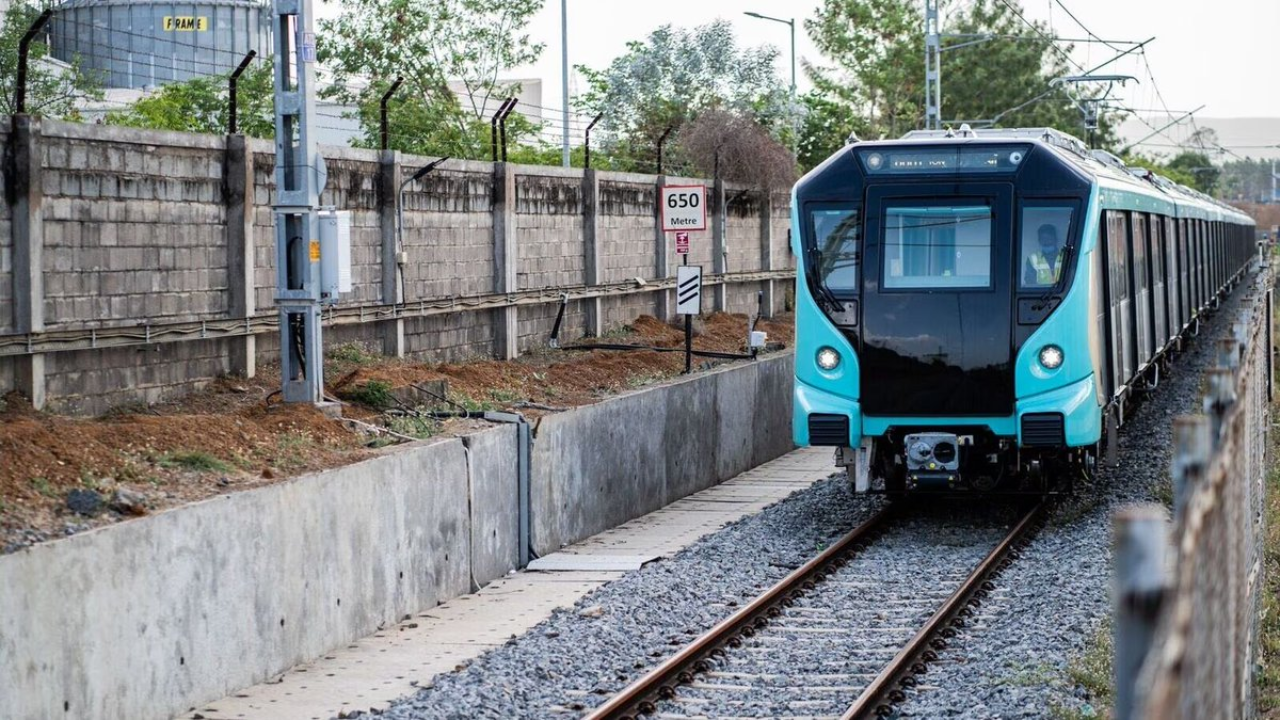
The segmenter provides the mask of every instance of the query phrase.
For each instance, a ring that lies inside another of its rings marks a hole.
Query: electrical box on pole
[[[939,0],[925,0],[925,84],[926,106],[925,129],[941,129],[940,110],[941,106],[940,69],[941,38],[939,23]]]
[[[312,0],[273,0],[275,58],[274,87],[276,152],[274,213],[277,287],[276,300],[279,311],[282,387],[284,402],[323,403],[323,350],[321,316],[323,293],[321,266],[322,252],[318,204],[327,177],[323,160],[319,154],[312,124],[315,114],[315,77],[316,43]]]

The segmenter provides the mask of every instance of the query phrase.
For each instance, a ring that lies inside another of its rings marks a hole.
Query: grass
[[[434,436],[437,431],[437,423],[434,419],[413,415],[391,417],[387,423],[388,429],[398,434],[420,439],[427,439]]]
[[[475,413],[480,413],[498,409],[494,403],[487,400],[479,400],[466,395],[450,392],[449,399],[454,405],[437,408],[444,410],[456,410],[460,407],[468,412]]]
[[[517,402],[523,399],[522,395],[513,390],[502,388],[489,389],[489,396],[495,401],[499,403],[512,403]]]
[[[650,384],[661,381],[666,379],[666,374],[656,371],[642,373],[628,377],[625,381],[626,386],[633,389],[643,387]]]
[[[1050,717],[1060,720],[1082,720],[1088,718],[1109,718],[1114,704],[1113,669],[1113,642],[1111,625],[1109,617],[1096,631],[1093,639],[1087,644],[1085,654],[1072,659],[1067,668],[1067,678],[1073,685],[1083,688],[1087,694],[1087,704],[1080,708],[1051,703],[1049,710]]]
[[[233,466],[226,462],[204,451],[179,451],[163,455],[155,461],[161,467],[171,469],[178,469],[201,472],[210,472],[227,473],[235,471]]]
[[[385,358],[371,352],[366,345],[356,342],[352,342],[339,345],[330,349],[326,354],[328,360],[350,366],[366,366],[378,363]]]
[[[277,437],[275,449],[271,454],[271,462],[282,471],[289,472],[301,470],[307,467],[307,459],[316,447],[316,442],[309,434],[300,432],[290,432]]]
[[[1265,584],[1260,600],[1259,632],[1256,683],[1258,715],[1265,716],[1280,710],[1280,468],[1273,467],[1268,474],[1266,491],[1264,555],[1263,559]]]
[[[378,380],[369,380],[344,391],[342,395],[343,399],[360,404],[375,410],[385,410],[393,405],[394,399],[391,392],[392,387],[389,382]]]
[[[58,493],[54,490],[47,479],[43,477],[34,477],[29,481],[36,492],[45,497],[52,498],[58,497]]]

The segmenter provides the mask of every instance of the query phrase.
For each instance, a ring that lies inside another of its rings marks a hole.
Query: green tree
[[[1174,182],[1190,187],[1194,187],[1195,183],[1194,175],[1178,168],[1173,168],[1158,159],[1138,153],[1133,153],[1123,156],[1123,161],[1130,166],[1145,168]]]
[[[1231,200],[1251,202],[1265,202],[1269,200],[1272,192],[1271,179],[1271,165],[1269,161],[1246,158],[1225,163],[1223,167],[1219,183],[1219,192],[1222,197]]]
[[[83,99],[101,99],[101,84],[96,76],[83,70],[78,60],[74,60],[63,70],[43,61],[49,54],[49,47],[38,39],[29,46],[26,103],[26,110],[29,114],[68,119],[80,119],[76,104]],[[18,52],[20,41],[42,10],[33,2],[26,0],[15,0],[4,13],[3,25],[0,29],[0,87],[5,88],[0,94],[0,112],[13,115],[16,111],[15,89],[18,64]]]
[[[379,136],[379,99],[393,78],[404,77],[405,83],[388,109],[393,131],[389,143],[394,148],[417,153],[476,159],[489,155],[489,117],[502,99],[519,90],[498,80],[501,73],[537,60],[544,45],[532,42],[526,28],[532,16],[540,10],[545,0],[343,0],[338,18],[321,21],[322,41],[318,58],[332,71],[333,84],[325,94],[357,107],[364,137],[358,143],[368,145]],[[520,121],[514,113],[508,123],[508,136],[521,133]],[[451,79],[462,86],[462,100],[448,87]],[[376,80],[363,87],[365,78]]]
[[[229,126],[229,73],[219,75],[200,77],[165,85],[157,92],[140,99],[125,109],[108,113],[105,119],[106,124],[152,129],[214,134],[225,134]],[[274,95],[273,62],[268,59],[252,64],[237,81],[237,132],[253,137],[274,138]]]
[[[806,136],[801,139],[806,167],[839,149],[851,129],[864,139],[895,138],[924,124],[924,71],[923,8],[913,0],[824,0],[814,17],[804,23],[807,31],[830,65],[806,64],[805,68],[814,83],[817,96],[808,100],[810,112],[818,115],[806,121]],[[972,37],[951,41],[941,57],[943,122],[970,122],[976,127],[1053,127],[1079,136],[1083,134],[1081,113],[1065,86],[1054,89],[1051,82],[1069,72],[1063,54],[1054,50],[1045,27],[1042,35],[1027,27],[1014,11],[1017,1],[975,0],[946,15],[946,33],[993,36],[997,38],[965,45]],[[1113,124],[1107,121],[1098,134],[1097,143],[1106,147],[1114,137]],[[852,118],[840,123],[841,115]]]
[[[771,46],[740,48],[729,21],[720,20],[691,29],[665,25],[652,32],[644,41],[634,41],[604,69],[578,68],[587,80],[588,90],[575,100],[588,114],[604,113],[600,127],[603,143],[626,169],[651,172],[656,163],[656,141],[669,126],[678,129],[707,109],[717,108],[750,118],[785,143],[790,138],[789,91],[775,71],[779,51]],[[679,148],[669,148],[674,165],[681,162]]]
[[[1170,160],[1166,167],[1170,170],[1180,172],[1192,179],[1192,183],[1185,183],[1205,194],[1214,195],[1222,171],[1214,165],[1206,154],[1199,152],[1183,151]]]

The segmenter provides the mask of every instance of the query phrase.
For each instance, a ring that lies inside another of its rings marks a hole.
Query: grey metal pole
[[[1133,720],[1138,706],[1138,678],[1152,644],[1160,609],[1168,584],[1165,556],[1167,551],[1165,510],[1157,505],[1142,505],[1122,509],[1115,515],[1113,523],[1114,577],[1113,597],[1115,624],[1115,720]]]
[[[795,18],[789,19],[791,47],[791,78],[790,95],[791,103],[790,112],[793,135],[792,140],[793,155],[798,159],[799,141],[799,131],[797,97],[796,47],[795,30]]]
[[[562,79],[563,101],[562,110],[563,114],[562,121],[562,167],[570,167],[571,163],[570,152],[569,123],[570,104],[569,93],[568,27],[567,18],[567,0],[561,0],[562,12]]]

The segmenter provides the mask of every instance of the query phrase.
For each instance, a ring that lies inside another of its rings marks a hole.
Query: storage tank
[[[138,0],[70,0],[60,5],[50,22],[51,55],[65,62],[79,56],[82,68],[99,71],[104,85],[109,88],[147,88],[201,76],[223,74],[234,69],[251,48],[264,58],[271,54],[271,7],[261,0],[207,0],[191,3]]]

